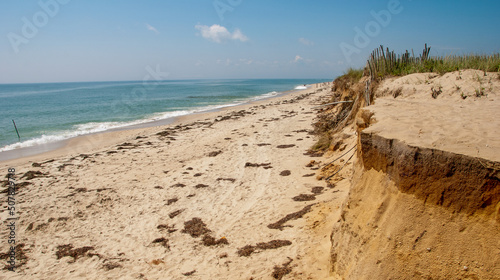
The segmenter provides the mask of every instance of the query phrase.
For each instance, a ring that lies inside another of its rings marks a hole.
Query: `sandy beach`
[[[47,153],[0,163],[5,174],[13,167],[18,188],[15,205],[19,218],[16,222],[16,272],[7,271],[8,247],[0,251],[3,267],[0,279],[372,279],[374,275],[380,278],[499,279],[498,232],[500,217],[499,148],[496,112],[498,107],[499,74],[466,70],[441,75],[426,73],[384,79],[374,92],[375,102],[368,106],[363,105],[365,78],[343,91],[332,92],[332,85],[313,85],[309,89],[218,111],[186,116],[169,125],[90,135],[73,139],[63,148]],[[312,130],[323,124],[340,123],[329,139],[321,156],[308,151],[319,140]],[[332,97],[355,100],[354,105],[317,106],[332,101]],[[1,219],[8,221],[7,199],[2,201]],[[2,230],[0,238],[8,241],[10,231]],[[483,86],[483,94],[474,90]]]
[[[335,188],[317,180],[318,159],[304,154],[316,139],[309,133],[316,113],[310,108],[319,104],[330,91],[329,87],[312,85],[311,89],[215,112],[186,116],[167,126],[92,135],[75,139],[64,148],[40,155],[0,163],[6,174],[8,168],[15,168],[18,188],[16,205],[18,216],[16,234],[18,245],[16,272],[1,270],[0,279],[251,279],[273,279],[287,273],[286,279],[327,279],[329,274],[330,235],[332,224],[347,193],[348,182],[339,182]],[[1,219],[7,219],[6,201],[2,201]],[[2,230],[0,238],[7,239],[7,232]]]
[[[500,280],[500,70],[499,1],[435,1],[431,4],[421,1],[298,1],[244,1],[224,0],[202,1],[91,1],[41,0],[37,1],[0,1],[2,45],[0,56],[0,280],[132,279],[143,280],[390,280],[411,279],[442,280]]]

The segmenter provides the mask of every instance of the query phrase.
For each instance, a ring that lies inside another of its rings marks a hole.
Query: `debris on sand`
[[[152,241],[153,244],[159,244],[168,249],[170,249],[169,240],[163,237],[159,238],[158,238]]]
[[[268,228],[272,229],[276,229],[283,230],[284,226],[284,224],[290,220],[295,220],[303,217],[306,213],[310,212],[312,207],[315,204],[312,204],[305,207],[301,210],[287,215],[283,218],[276,222],[268,225]]]
[[[34,162],[32,163],[32,167],[41,167],[45,164],[50,163],[56,161],[53,159],[40,163]]]
[[[322,193],[324,189],[324,187],[317,186],[319,187],[313,187],[311,191],[313,193],[317,195]]]
[[[285,170],[281,172],[280,171],[280,176],[287,176],[291,175],[291,171],[289,170]]]
[[[255,251],[256,247],[251,245],[247,245],[239,249],[238,250],[237,252],[239,256],[245,256],[245,257],[249,256]]]
[[[246,162],[245,167],[264,167],[265,169],[269,168],[273,168],[269,165],[271,165],[271,163],[254,163]]]
[[[26,265],[28,261],[28,258],[25,251],[25,244],[23,243],[19,243],[15,248],[15,258],[16,256],[15,268],[19,268],[22,266]],[[11,255],[12,252],[8,249],[6,253],[0,253],[0,259],[2,260],[6,260],[10,259]],[[11,268],[11,264],[7,263],[4,267],[3,269],[5,270],[9,270]]]
[[[316,161],[315,160],[311,160],[306,166],[307,167],[313,167],[316,163]]]
[[[9,191],[9,181],[7,180],[3,181],[0,181],[0,186],[6,188],[2,190],[1,189],[0,193],[8,193]],[[33,185],[32,184],[31,182],[19,182],[21,183],[16,183],[16,190],[19,191],[29,185]]]
[[[217,181],[231,181],[229,182],[233,183],[237,180],[236,179],[232,178],[217,178]]]
[[[288,274],[292,271],[292,267],[291,269],[290,265],[293,260],[292,259],[288,257],[289,261],[285,263],[280,266],[276,266],[275,265],[274,270],[271,276],[275,279],[281,280],[283,277],[284,276]]]
[[[88,254],[88,252],[94,250],[94,247],[90,246],[86,246],[74,249],[72,244],[67,244],[65,245],[60,245],[57,247],[58,251],[57,250],[56,255],[57,259],[60,259],[64,257],[68,256],[73,258],[73,260],[77,260],[79,258],[87,255],[88,256],[92,256],[97,254]]]
[[[183,209],[179,209],[181,210],[177,210],[170,213],[169,216],[171,219],[177,216],[183,212],[185,210]]]
[[[208,156],[211,157],[216,157],[218,155],[222,153],[222,151],[220,150],[216,151],[214,151],[209,153]]]
[[[290,144],[286,145],[279,145],[276,147],[282,149],[294,147],[297,145],[293,144]]]
[[[31,180],[35,178],[44,177],[45,177],[49,174],[45,174],[40,171],[29,171],[25,173],[20,179]]]
[[[168,199],[167,202],[167,206],[172,204],[178,201],[178,198],[171,198],[173,199]]]
[[[309,150],[305,153],[303,153],[303,155],[307,155],[311,157],[322,157],[324,153],[325,152],[319,151],[315,151]]]
[[[157,226],[157,229],[162,230],[167,230],[168,233],[172,233],[176,231],[178,231],[176,230],[174,225],[161,224]]]
[[[123,266],[117,263],[111,262],[108,263],[104,264],[103,267],[104,269],[109,271],[110,270],[117,268],[121,268]]]
[[[191,276],[198,271],[194,270],[189,272],[183,273],[181,273],[185,276]]]
[[[223,244],[225,245],[229,244],[228,239],[227,241],[226,237],[223,237],[218,240],[216,239],[212,236],[208,234],[205,234],[202,240],[203,245],[206,246],[214,246]]]
[[[184,223],[184,228],[182,231],[183,233],[187,233],[191,235],[194,238],[196,238],[211,232],[206,226],[206,224],[199,218],[196,217],[192,219],[191,220]]]
[[[314,200],[316,199],[315,194],[301,194],[292,198],[295,201],[309,201]]]
[[[247,245],[239,249],[238,250],[237,252],[239,256],[243,256],[247,257],[249,256],[257,250],[261,250],[276,249],[284,246],[288,246],[292,244],[292,242],[288,240],[274,240],[264,243],[265,242],[257,243],[255,246],[251,245]]]

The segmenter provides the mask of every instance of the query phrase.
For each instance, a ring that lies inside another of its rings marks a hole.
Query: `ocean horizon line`
[[[42,84],[40,85],[49,84],[63,84],[86,83],[115,83],[138,82],[161,82],[184,81],[197,81],[220,80],[234,81],[237,80],[323,80],[334,81],[330,76],[326,78],[189,78],[167,79],[163,79],[146,81],[142,80],[114,80],[92,81],[59,81],[37,82],[10,82],[8,83],[0,82],[0,86],[3,85],[31,85]]]

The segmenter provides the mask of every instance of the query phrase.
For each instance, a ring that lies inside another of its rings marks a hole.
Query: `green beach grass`
[[[489,55],[472,54],[466,55],[429,56],[430,48],[425,44],[422,54],[416,57],[412,49],[411,54],[408,50],[402,54],[397,54],[386,47],[385,51],[383,46],[374,50],[367,61],[366,71],[365,73],[375,79],[382,79],[388,76],[402,76],[415,73],[420,73],[433,72],[441,75],[450,72],[468,69],[481,70],[485,72],[500,72],[500,54],[496,53]]]

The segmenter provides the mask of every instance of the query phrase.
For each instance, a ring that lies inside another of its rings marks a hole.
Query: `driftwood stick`
[[[325,166],[327,166],[342,158],[343,157],[355,148],[357,147],[357,144],[356,144],[346,152],[332,161],[324,165]]]
[[[352,158],[356,152],[353,152],[353,153],[347,160],[341,168],[336,172],[325,179],[326,182],[328,180],[340,172],[347,164]]]
[[[312,109],[313,109],[325,106],[338,104],[343,103],[350,103],[354,101],[339,101],[337,102],[329,103],[320,105],[318,106],[312,107]]]

